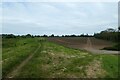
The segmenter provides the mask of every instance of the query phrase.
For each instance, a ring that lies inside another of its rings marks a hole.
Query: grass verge
[[[7,75],[8,73],[14,69],[15,69],[15,65],[16,66],[19,64],[31,54],[32,54],[32,53],[36,48],[38,46],[37,41],[37,39],[29,38],[18,38],[20,39],[16,38],[15,39],[13,38],[9,39],[3,39],[3,46],[2,50],[3,48],[2,52],[3,50],[2,55],[2,73],[3,77]]]

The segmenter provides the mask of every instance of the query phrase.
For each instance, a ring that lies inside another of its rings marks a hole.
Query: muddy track
[[[92,43],[90,39],[91,38],[87,38],[87,41],[85,49],[87,50],[88,49],[92,49]]]
[[[40,47],[40,43],[38,47],[32,54],[31,54],[20,64],[15,68],[17,69],[15,69],[11,72],[7,74],[6,78],[13,78],[15,75],[16,77],[16,75],[25,64],[29,62],[29,61],[39,49]]]
[[[85,49],[85,50],[89,51],[93,53],[104,54],[118,54],[118,51],[114,51],[104,50],[100,50],[93,48],[92,44],[92,40],[91,42],[90,38],[87,38],[87,43]]]

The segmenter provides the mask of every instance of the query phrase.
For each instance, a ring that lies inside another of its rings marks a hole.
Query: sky
[[[116,2],[3,2],[0,7],[0,15],[2,10],[2,17],[0,17],[2,25],[2,33],[6,34],[17,34],[21,35],[26,34],[41,35],[45,34],[49,35],[53,34],[57,35],[74,34],[79,35],[84,33],[85,34],[93,34],[99,32],[108,28],[117,28],[118,26],[118,3]]]

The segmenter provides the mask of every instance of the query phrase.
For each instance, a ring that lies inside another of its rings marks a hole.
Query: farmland
[[[88,38],[85,37],[63,37],[65,38],[62,37],[60,38],[48,38],[48,40],[53,41],[58,43],[67,45],[73,48],[85,49],[87,46],[88,48],[87,41]],[[92,47],[98,49],[100,49],[107,46],[111,46],[113,43],[106,41],[94,38],[95,37],[89,37],[89,38],[90,39],[92,43]]]
[[[106,46],[110,46],[115,43],[112,43],[99,40],[95,40],[94,38],[90,38],[90,42],[87,37],[86,39],[85,37],[83,38],[37,38],[12,38],[8,39],[4,38],[2,44],[3,48],[1,49],[3,50],[2,55],[2,63],[3,77],[6,78],[117,78],[118,76],[118,55],[109,54],[102,54],[102,53],[98,55],[91,53],[93,52],[88,51],[88,48],[91,48],[91,45],[94,49],[98,49],[97,50]],[[98,45],[95,44],[98,43]]]
[[[118,54],[118,51],[114,51],[100,50],[103,49],[105,47],[110,47],[114,45],[115,43],[108,41],[103,40],[94,38],[95,37],[86,37],[88,38],[84,37],[63,37],[65,38],[62,37],[60,38],[48,38],[49,41],[52,41],[56,43],[64,45],[64,46],[77,49],[91,51],[89,52],[96,53],[101,53],[99,54],[103,53],[108,54],[108,53],[113,54]]]

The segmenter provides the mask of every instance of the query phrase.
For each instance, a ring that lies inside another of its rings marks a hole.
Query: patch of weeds
[[[106,78],[117,78],[118,76],[118,56],[116,55],[102,55],[102,68],[106,70],[107,72]],[[119,55],[119,57],[120,57],[120,56]]]

